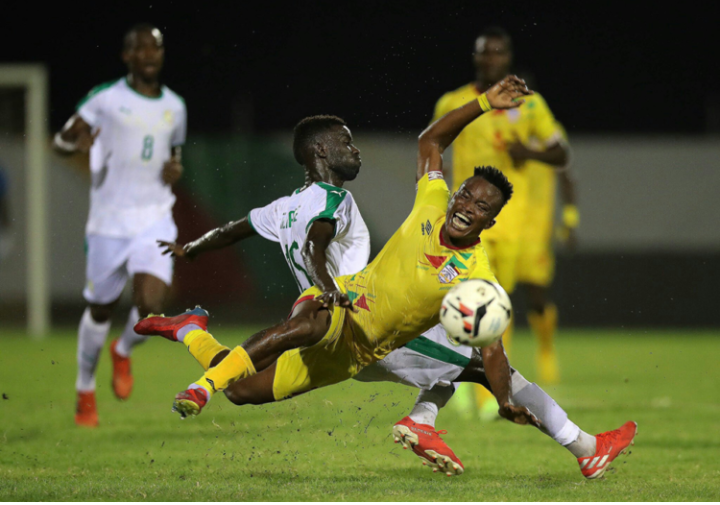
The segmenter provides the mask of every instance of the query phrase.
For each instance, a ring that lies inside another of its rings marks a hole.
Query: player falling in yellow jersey
[[[560,167],[567,163],[568,147],[563,141],[553,116],[544,99],[537,93],[527,99],[524,105],[516,109],[498,110],[482,116],[467,126],[453,144],[452,170],[453,178],[452,188],[456,191],[477,164],[491,164],[502,171],[514,187],[513,199],[498,219],[498,225],[483,235],[483,243],[488,254],[493,272],[508,293],[513,293],[517,280],[517,270],[527,215],[534,211],[528,207],[529,184],[526,167],[529,161],[534,161]],[[508,33],[499,28],[488,28],[476,40],[473,58],[477,80],[442,96],[435,106],[433,121],[464,103],[479,96],[507,73],[512,65],[512,42]],[[552,312],[543,310],[529,321],[540,341],[540,348],[550,352],[540,352],[546,358],[541,362],[540,376],[550,378],[555,374],[555,360],[552,343],[554,328],[551,323],[556,320]],[[492,396],[480,387],[476,385],[477,403],[486,407],[484,411],[492,415],[497,411]],[[455,397],[467,404],[468,394],[461,389]],[[511,327],[503,337],[506,347],[510,346]],[[552,331],[537,331],[551,326]]]
[[[222,391],[235,404],[262,404],[277,401],[349,379],[366,366],[379,360],[437,324],[442,297],[457,283],[472,278],[495,279],[480,241],[480,233],[494,225],[496,217],[512,194],[512,187],[502,173],[491,167],[479,168],[451,199],[442,175],[442,154],[464,127],[485,112],[495,109],[515,108],[523,103],[522,97],[531,95],[523,80],[509,75],[479,97],[452,111],[429,127],[420,135],[417,171],[418,189],[415,204],[410,215],[373,262],[357,274],[327,279],[326,285],[334,286],[354,302],[350,310],[333,304],[333,300],[316,286],[305,291],[296,302],[288,321],[258,333],[231,351],[217,342],[207,331],[208,313],[199,308],[173,318],[148,317],[134,327],[140,334],[152,334],[183,342],[207,371],[204,376],[176,396],[174,407],[183,417],[198,414],[215,392]],[[526,408],[512,405],[509,398],[510,373],[502,342],[482,349],[487,378],[499,400],[501,416],[520,424],[540,424]],[[347,156],[348,147],[342,143],[308,144],[299,156],[327,164]],[[440,256],[457,257],[459,261],[440,264],[432,260]]]

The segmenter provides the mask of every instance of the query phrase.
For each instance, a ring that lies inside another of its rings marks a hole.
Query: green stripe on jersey
[[[308,232],[313,222],[319,219],[327,219],[336,222],[334,215],[340,205],[347,195],[347,190],[321,182],[317,182],[316,185],[326,191],[326,207],[322,212],[310,220],[306,228],[306,232]],[[333,232],[333,238],[336,232],[335,229]]]
[[[470,358],[464,356],[423,336],[419,336],[405,345],[405,347],[426,356],[437,360],[464,368],[469,364]]]
[[[79,102],[76,107],[76,111],[80,109],[86,102],[99,93],[111,87],[123,78],[121,78],[98,85],[91,89],[89,93],[83,98]]]

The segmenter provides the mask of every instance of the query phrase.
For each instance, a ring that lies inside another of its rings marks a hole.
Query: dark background
[[[192,132],[245,131],[261,132],[289,128],[306,114],[331,113],[345,117],[355,128],[416,133],[429,120],[430,106],[442,93],[472,80],[471,54],[475,37],[488,25],[502,25],[513,35],[517,68],[534,74],[537,89],[544,94],[557,117],[573,132],[698,133],[717,128],[720,102],[715,82],[718,44],[715,18],[695,3],[682,2],[672,9],[658,3],[634,2],[621,3],[473,2],[364,1],[272,2],[205,2],[197,5],[149,0],[142,2],[61,3],[50,7],[5,5],[0,36],[0,62],[47,62],[51,72],[51,127],[56,130],[72,113],[76,102],[94,85],[116,78],[125,72],[119,57],[123,33],[135,22],[148,21],[159,26],[166,36],[165,82],[188,101]]]

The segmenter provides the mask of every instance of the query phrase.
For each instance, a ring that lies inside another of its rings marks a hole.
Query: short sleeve
[[[264,207],[253,209],[248,215],[248,220],[253,229],[261,236],[266,239],[276,242],[280,242],[279,235],[280,218],[278,214],[279,210],[279,204],[288,197],[284,197],[275,201]]]
[[[532,101],[527,104],[531,105],[532,117],[532,121],[531,130],[533,134],[543,145],[548,146],[557,143],[562,139],[560,130],[558,129],[556,121],[545,100],[539,95],[535,95]]]
[[[354,203],[352,196],[347,190],[320,182],[316,185],[325,191],[325,199],[324,206],[317,209],[314,216],[310,218],[306,227],[306,234],[310,229],[311,225],[317,220],[322,219],[333,221],[335,227],[333,237],[344,234],[349,224],[351,210]]]
[[[450,102],[452,97],[451,93],[446,93],[436,103],[431,123],[434,122],[452,110]]]
[[[424,175],[417,183],[417,192],[413,210],[425,206],[430,206],[438,208],[444,212],[447,208],[450,196],[448,188],[443,176],[442,172],[437,171],[433,171]]]
[[[187,110],[184,101],[181,101],[181,106],[178,119],[177,121],[171,137],[171,147],[175,147],[184,145],[186,140],[187,122]]]
[[[98,127],[98,126],[107,93],[103,93],[114,83],[110,83],[97,86],[90,91],[78,104],[76,108],[77,114],[87,123],[94,128]]]
[[[468,279],[481,279],[496,283],[498,282],[493,272],[492,272],[487,254],[483,247],[480,245],[476,247],[476,266],[468,276]]]

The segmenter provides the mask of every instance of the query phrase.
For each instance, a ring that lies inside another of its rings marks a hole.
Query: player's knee
[[[224,393],[227,399],[232,403],[239,406],[246,404],[245,397],[242,390],[237,390],[237,388],[232,389],[224,389]]]
[[[113,309],[112,305],[90,305],[90,311],[92,319],[97,323],[105,323],[110,319],[112,315]]]

